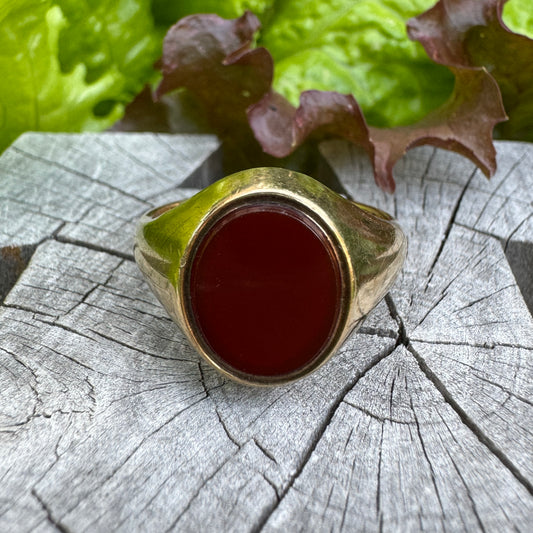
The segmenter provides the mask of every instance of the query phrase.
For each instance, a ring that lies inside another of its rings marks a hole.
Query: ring
[[[135,260],[159,300],[199,354],[226,376],[241,383],[257,385],[282,384],[304,377],[325,363],[385,295],[399,273],[406,254],[406,238],[396,221],[381,210],[348,200],[306,175],[279,168],[255,168],[234,174],[216,182],[187,200],[162,206],[145,214],[138,223],[134,249]]]

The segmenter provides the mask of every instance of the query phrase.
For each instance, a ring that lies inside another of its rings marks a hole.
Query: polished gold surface
[[[406,239],[398,224],[387,214],[375,208],[347,200],[308,176],[280,168],[257,168],[240,172],[218,181],[184,202],[171,204],[154,209],[142,217],[137,228],[134,252],[136,262],[159,300],[199,353],[209,362],[225,375],[242,383],[258,385],[271,385],[289,382],[307,375],[326,362],[353,331],[359,327],[366,316],[386,294],[400,271],[406,252]],[[227,213],[249,203],[258,201],[277,202],[291,205],[308,217],[324,231],[333,248],[340,267],[343,283],[338,326],[324,350],[308,365],[289,375],[267,377],[244,374],[224,365],[210,349],[195,326],[187,299],[188,270],[197,244],[213,224]]]

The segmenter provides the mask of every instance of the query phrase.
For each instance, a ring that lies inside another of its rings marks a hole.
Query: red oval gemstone
[[[221,218],[209,231],[200,244],[193,259],[190,277],[190,302],[196,323],[205,341],[220,360],[238,371],[258,376],[281,376],[297,370],[311,362],[323,349],[330,339],[338,321],[341,292],[340,271],[326,236],[318,226],[293,207],[269,204],[242,207]]]

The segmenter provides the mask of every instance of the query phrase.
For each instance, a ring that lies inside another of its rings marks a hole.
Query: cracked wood
[[[327,365],[303,381],[271,389],[255,389],[227,382],[198,358],[148,289],[131,258],[133,228],[139,215],[151,207],[184,198],[221,175],[219,142],[211,136],[132,134],[64,135],[26,134],[0,157],[0,274],[3,279],[0,313],[0,530],[19,531],[355,531],[476,531],[527,530],[533,519],[533,462],[532,427],[533,339],[531,267],[533,260],[533,146],[521,143],[498,143],[498,174],[488,183],[470,163],[454,154],[425,147],[411,151],[396,167],[398,191],[389,197],[376,188],[366,156],[343,142],[322,143],[321,153],[343,192],[395,214],[409,236],[409,259],[394,289]]]

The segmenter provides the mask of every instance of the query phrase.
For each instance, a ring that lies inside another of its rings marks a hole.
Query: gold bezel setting
[[[244,171],[222,179],[185,201],[166,205],[152,210],[141,218],[138,224],[134,252],[136,261],[156,295],[170,315],[183,331],[193,346],[209,363],[226,376],[241,383],[256,385],[274,385],[291,382],[313,372],[328,360],[352,331],[358,328],[370,310],[382,299],[394,281],[403,263],[406,252],[406,238],[396,222],[387,214],[375,208],[347,200],[308,176],[284,169],[272,168],[260,168]],[[340,269],[341,291],[336,329],[322,350],[304,366],[288,374],[276,376],[257,376],[241,372],[224,364],[213,352],[199,329],[190,307],[190,269],[196,250],[211,228],[228,213],[252,205],[260,205],[267,209],[269,205],[284,206],[296,211],[325,236]]]

